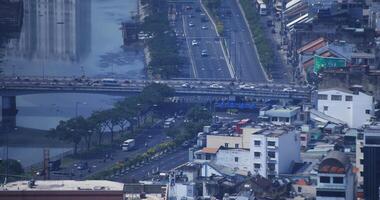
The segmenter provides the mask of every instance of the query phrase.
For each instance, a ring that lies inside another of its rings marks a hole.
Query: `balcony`
[[[267,146],[267,150],[273,150],[271,151],[276,150],[279,148],[276,146]]]
[[[275,175],[278,173],[274,170],[276,169],[267,168],[267,174],[270,175]]]
[[[276,158],[269,158],[269,156],[267,159],[267,163],[277,163],[277,162]]]

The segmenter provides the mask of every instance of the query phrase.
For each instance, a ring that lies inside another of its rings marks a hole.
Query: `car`
[[[192,46],[196,46],[200,44],[198,42],[197,40],[192,40]]]
[[[291,88],[285,88],[284,87],[283,92],[295,92],[298,90]]]
[[[194,27],[195,26],[194,23],[190,22],[189,22],[189,27]]]
[[[209,88],[216,89],[223,89],[224,87],[223,86],[216,83],[209,85]]]
[[[186,83],[182,84],[182,87],[185,88],[189,88],[190,86],[190,84],[189,83]]]
[[[152,135],[148,135],[148,139],[152,139],[154,137]]]
[[[88,163],[86,162],[82,163],[79,163],[77,166],[77,170],[84,170],[88,169]]]
[[[200,28],[203,30],[205,30],[209,28],[205,25],[204,25]]]
[[[202,50],[201,52],[201,56],[204,57],[208,56],[207,50]]]
[[[184,148],[186,148],[190,147],[190,142],[188,141],[184,141],[182,144],[183,149]]]

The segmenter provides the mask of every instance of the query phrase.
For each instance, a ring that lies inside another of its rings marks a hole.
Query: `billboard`
[[[318,73],[322,68],[342,68],[346,67],[346,59],[344,58],[326,57],[319,56],[315,55],[314,58],[314,73]]]

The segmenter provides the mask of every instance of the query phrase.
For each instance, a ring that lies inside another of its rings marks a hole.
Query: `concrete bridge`
[[[101,79],[79,78],[45,77],[0,77],[0,94],[2,97],[2,115],[4,120],[12,126],[15,126],[15,117],[17,113],[16,102],[16,96],[32,94],[57,93],[86,93],[103,94],[119,96],[126,96],[135,95],[141,92],[143,88],[152,83],[160,83],[165,84],[175,89],[175,95],[179,97],[193,96],[218,99],[225,98],[231,99],[242,98],[248,98],[258,100],[278,100],[282,101],[297,100],[307,102],[311,102],[312,90],[310,87],[281,84],[269,84],[238,83],[230,80],[173,80],[158,81],[136,80],[114,79]]]

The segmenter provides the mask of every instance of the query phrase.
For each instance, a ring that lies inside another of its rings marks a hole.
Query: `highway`
[[[190,62],[190,70],[193,78],[202,79],[233,79],[233,69],[228,67],[224,57],[222,47],[215,29],[210,20],[200,5],[199,1],[194,1],[188,9],[182,4],[177,4],[177,18],[175,28],[178,37],[182,39],[182,47],[189,58]],[[201,54],[204,49],[207,53],[202,56]],[[198,44],[192,44],[194,39]],[[207,20],[201,20],[202,18]]]
[[[244,81],[260,83],[267,82],[262,69],[255,49],[254,44],[249,31],[242,14],[235,0],[224,0],[222,6],[222,20],[225,26],[225,35],[226,43],[228,47],[230,55],[230,59],[236,69],[236,73],[239,80]]]

